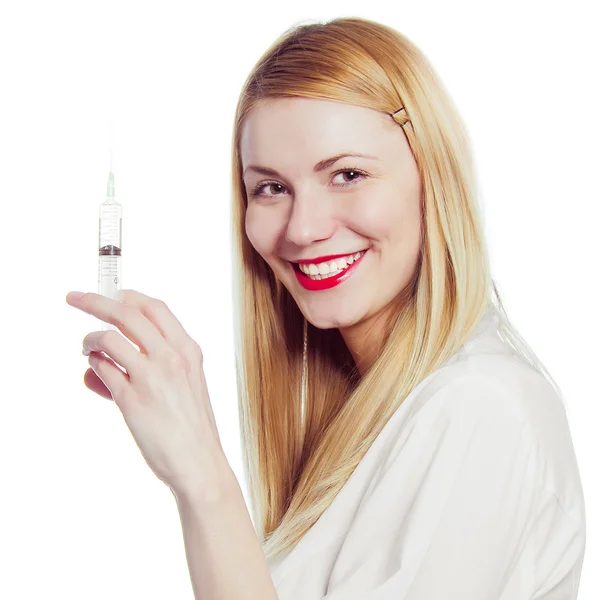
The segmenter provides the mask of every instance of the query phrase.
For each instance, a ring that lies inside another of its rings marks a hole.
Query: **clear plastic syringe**
[[[114,176],[111,169],[108,179],[106,200],[99,205],[99,251],[98,274],[98,293],[109,298],[120,301],[119,294],[121,290],[122,270],[121,260],[122,240],[122,206],[114,200],[115,193]],[[110,330],[110,329],[119,331],[118,328],[109,323],[102,321],[102,331]]]

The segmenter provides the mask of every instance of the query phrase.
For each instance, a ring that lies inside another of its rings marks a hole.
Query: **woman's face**
[[[420,246],[420,207],[421,185],[417,166],[402,128],[387,114],[366,108],[332,101],[302,98],[277,98],[264,101],[251,111],[243,128],[240,148],[244,183],[248,199],[245,227],[248,238],[295,300],[304,317],[319,329],[340,328],[342,333],[352,334],[357,345],[366,324],[378,321],[377,317],[409,283],[417,262]],[[349,275],[340,283],[327,289],[309,290],[300,283],[292,262],[332,255],[348,255],[362,250],[368,250]],[[342,153],[370,154],[374,158],[344,157],[315,171],[318,163]],[[343,173],[342,169],[356,171]]]

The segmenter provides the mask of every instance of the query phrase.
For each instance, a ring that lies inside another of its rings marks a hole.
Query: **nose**
[[[331,205],[325,195],[303,193],[305,194],[295,196],[291,205],[289,218],[285,232],[286,240],[299,247],[307,246],[317,241],[329,238],[335,230],[336,224],[332,216]]]

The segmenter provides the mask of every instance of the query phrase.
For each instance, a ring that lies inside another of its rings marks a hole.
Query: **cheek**
[[[246,235],[253,246],[261,255],[265,256],[274,251],[277,237],[277,232],[272,223],[257,211],[248,206],[245,218],[245,227]]]
[[[405,236],[407,229],[413,230],[418,224],[418,220],[415,216],[412,206],[406,198],[400,197],[396,193],[378,197],[376,201],[371,201],[363,206],[360,215],[361,231],[373,239],[390,240]]]

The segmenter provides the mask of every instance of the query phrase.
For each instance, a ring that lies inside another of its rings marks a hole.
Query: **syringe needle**
[[[109,158],[110,164],[109,171],[113,172],[112,171],[112,166],[113,168],[112,161],[113,157],[114,141],[114,120],[110,118],[108,127],[109,143]]]
[[[111,170],[108,177],[107,190],[107,197],[112,197],[113,199],[115,195],[115,191],[114,176]]]

